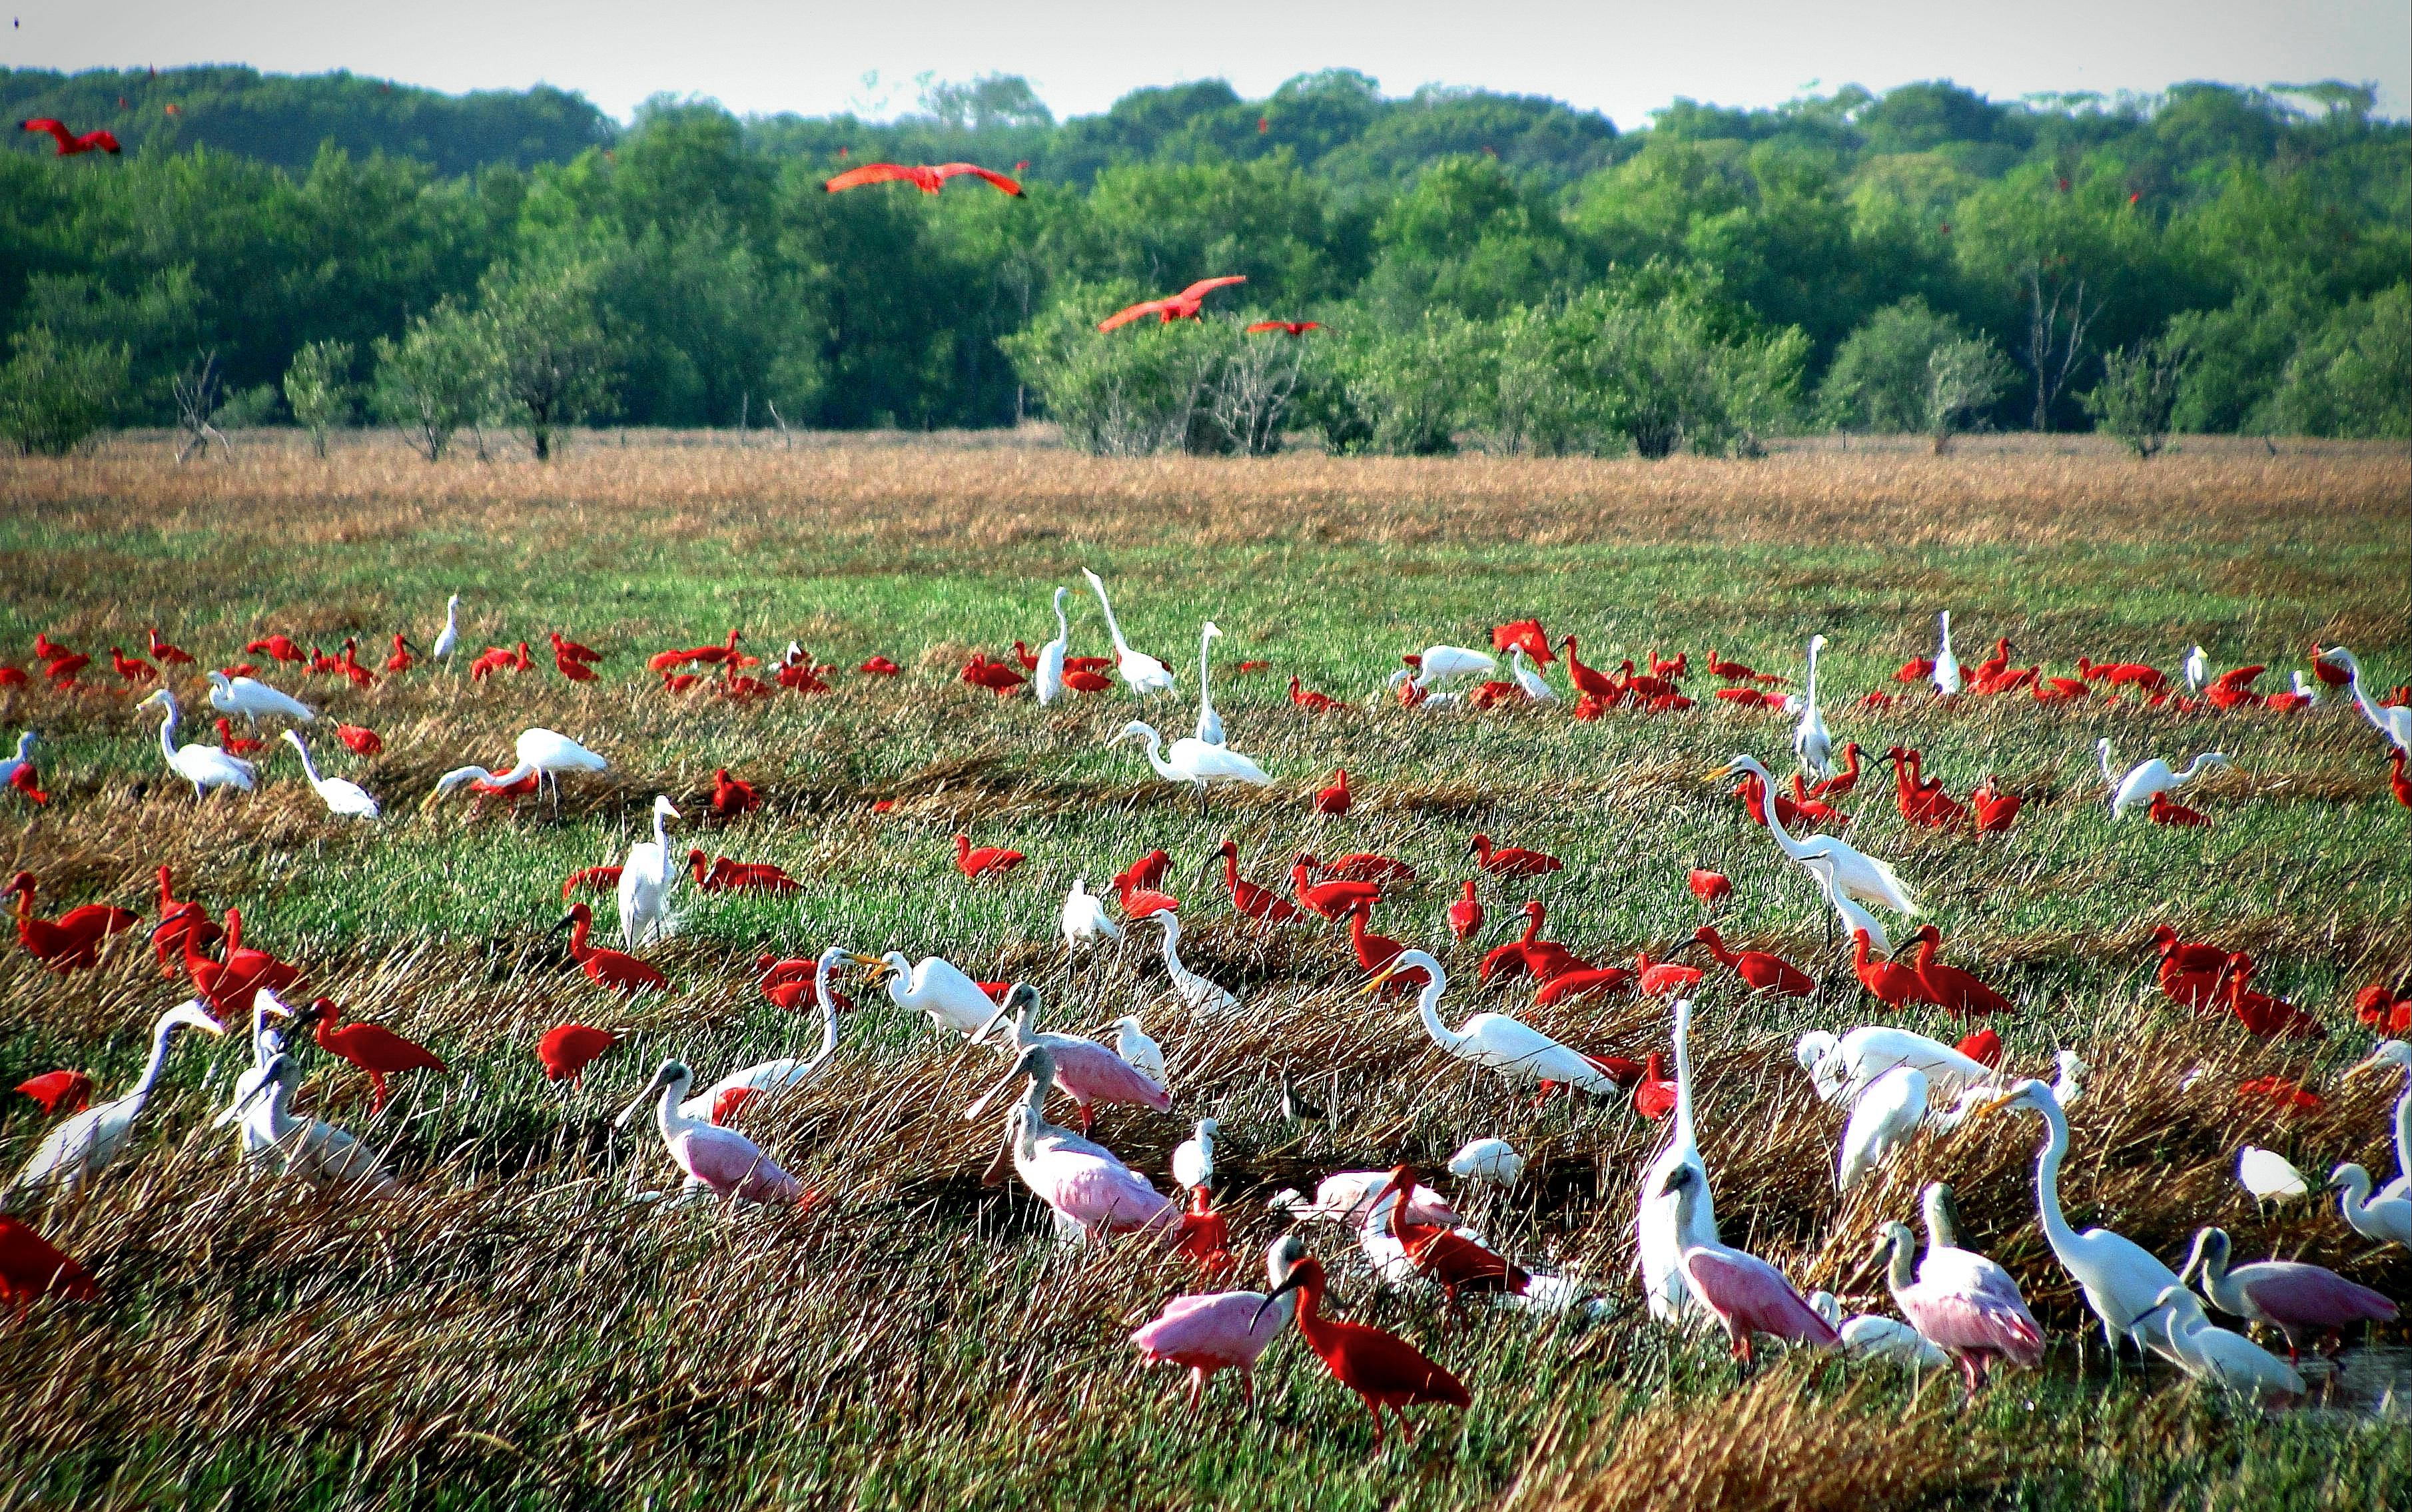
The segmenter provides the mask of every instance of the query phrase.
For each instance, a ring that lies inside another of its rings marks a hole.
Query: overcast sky
[[[424,0],[369,6],[354,0],[123,0],[114,4],[8,3],[16,24],[1,34],[8,65],[68,69],[226,62],[298,74],[340,68],[452,91],[550,83],[577,91],[620,118],[655,91],[715,97],[736,111],[892,114],[914,106],[919,74],[957,81],[990,72],[1024,74],[1059,116],[1096,112],[1132,88],[1220,76],[1252,97],[1302,72],[1344,66],[1373,75],[1390,95],[1433,82],[1553,96],[1634,127],[1674,96],[1759,107],[1853,81],[1875,89],[1944,76],[2003,100],[2045,90],[2155,91],[2189,79],[2259,84],[2332,78],[2377,83],[2384,113],[2403,117],[2412,97],[2412,5],[2404,0],[2031,0],[2016,5],[1922,0],[1655,0],[1648,4],[1526,0],[1236,1],[1172,6],[1150,0],[851,0],[847,5],[591,0]]]

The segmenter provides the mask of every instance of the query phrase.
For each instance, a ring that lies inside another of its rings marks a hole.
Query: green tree
[[[2165,446],[2184,372],[2191,356],[2183,345],[2166,337],[2137,342],[2132,347],[2105,354],[2103,378],[2083,396],[2084,406],[2101,429],[2110,431],[2144,460],[2156,455]]]
[[[599,273],[593,264],[578,263],[552,270],[497,264],[481,282],[479,314],[493,355],[493,387],[505,418],[523,429],[537,461],[550,459],[556,432],[592,415],[610,401],[612,349],[593,310]]]
[[[1931,310],[1923,298],[1915,295],[1876,312],[1843,342],[1820,388],[1820,406],[1830,423],[1860,431],[1892,433],[1920,432],[1928,429],[1934,354],[1968,334],[1955,317]]]
[[[2014,383],[2016,371],[1989,336],[1947,341],[1930,351],[1921,420],[1936,456],[1947,452],[1952,434],[1968,427],[1974,418],[1992,406]]]
[[[2318,333],[2305,342],[2289,363],[2272,405],[2282,428],[2305,434],[2402,439],[2412,435],[2412,285],[2400,284],[2373,298],[2356,301],[2335,313]]]
[[[351,376],[356,352],[349,342],[321,341],[307,344],[297,352],[285,375],[282,389],[296,421],[307,430],[318,457],[327,455],[327,439],[330,430],[349,424],[360,391]]]
[[[1076,286],[1027,330],[1006,339],[1004,347],[1071,446],[1096,455],[1134,456],[1177,449],[1228,450],[1230,439],[1213,423],[1211,397],[1224,363],[1239,341],[1238,326],[1227,320],[1145,321],[1104,332],[1095,329],[1100,316],[1137,298],[1134,285]]]
[[[37,325],[11,337],[12,358],[0,371],[0,434],[24,454],[65,455],[110,422],[126,381],[129,359],[125,345],[62,342],[47,327]]]
[[[448,299],[427,315],[413,320],[399,342],[379,338],[375,345],[376,369],[371,404],[380,418],[397,426],[431,462],[440,461],[457,431],[484,421],[495,410],[497,354],[488,324]]]

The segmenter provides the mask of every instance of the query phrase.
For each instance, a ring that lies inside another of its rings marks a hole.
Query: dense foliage
[[[205,68],[153,75],[0,73],[10,109],[118,130],[126,154],[54,158],[38,137],[0,156],[0,334],[46,332],[26,370],[88,384],[97,351],[123,351],[128,374],[104,419],[165,419],[169,374],[213,352],[235,393],[317,392],[329,342],[417,360],[412,373],[368,374],[379,415],[409,417],[433,452],[463,426],[515,423],[532,443],[578,418],[669,425],[981,426],[1048,412],[1097,449],[1259,450],[1303,428],[1340,450],[1747,451],[1772,432],[1811,423],[1949,433],[1971,426],[2063,428],[2137,412],[2172,429],[2412,435],[2412,128],[2374,118],[2366,91],[2184,85],[2149,101],[2066,96],[2005,106],[1942,81],[1736,111],[1679,100],[1637,132],[1549,101],[1434,89],[1394,99],[1346,70],[1303,77],[1254,102],[1213,81],[1134,92],[1103,114],[1058,124],[1019,79],[937,86],[903,120],[736,118],[709,103],[654,100],[625,129],[558,92],[452,98],[341,75],[303,80]],[[981,161],[1024,179],[1021,199],[961,180],[935,197],[895,184],[825,194],[831,172],[872,159]],[[1208,332],[1092,328],[1112,304],[1236,272],[1249,282],[1208,301]],[[1320,318],[1322,331],[1240,337],[1239,317]],[[482,352],[478,373],[434,373]]]

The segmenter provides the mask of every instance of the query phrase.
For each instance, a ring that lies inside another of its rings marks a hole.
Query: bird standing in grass
[[[1335,1380],[1358,1395],[1375,1419],[1376,1447],[1383,1442],[1383,1411],[1388,1407],[1411,1443],[1415,1432],[1405,1408],[1426,1403],[1468,1407],[1471,1394],[1456,1377],[1405,1341],[1383,1329],[1323,1316],[1322,1310],[1329,1284],[1321,1263],[1311,1255],[1296,1262],[1257,1309],[1259,1317],[1290,1293],[1298,1293],[1296,1319],[1298,1329]]]
[[[1091,585],[1108,623],[1110,639],[1115,651],[1117,670],[1133,692],[1142,695],[1176,691],[1177,685],[1170,671],[1157,659],[1134,650],[1125,639],[1105,590],[1102,580],[1094,571],[1084,568],[1082,573]]]
[[[212,790],[230,786],[243,792],[252,792],[257,781],[257,768],[251,763],[230,756],[222,748],[197,744],[176,745],[172,735],[181,712],[171,693],[164,687],[152,693],[138,708],[158,702],[163,710],[159,737],[160,748],[169,766],[183,780],[192,784],[197,799],[206,798]]]
[[[666,1060],[638,1097],[615,1119],[615,1127],[624,1128],[651,1104],[654,1104],[656,1127],[673,1162],[685,1173],[688,1192],[708,1191],[725,1201],[742,1200],[763,1205],[790,1205],[805,1196],[803,1184],[769,1158],[757,1144],[741,1133],[689,1115],[682,1108],[694,1076],[683,1061]]]
[[[75,1114],[53,1128],[0,1196],[0,1208],[14,1207],[20,1195],[57,1186],[72,1197],[117,1159],[129,1140],[135,1122],[145,1108],[163,1070],[171,1040],[177,1030],[189,1027],[218,1036],[224,1028],[194,1000],[168,1010],[154,1027],[151,1054],[141,1077],[128,1094]]]
[[[375,820],[380,816],[378,802],[356,783],[345,778],[321,778],[302,738],[296,730],[287,729],[283,736],[300,754],[307,782],[334,816]]]
[[[240,715],[254,723],[261,717],[283,717],[302,723],[315,723],[315,712],[298,700],[249,677],[228,677],[225,672],[213,670],[206,674],[213,685],[209,697],[210,705],[222,714]]]
[[[1296,1305],[1294,1295],[1243,1290],[1170,1299],[1155,1318],[1129,1336],[1147,1364],[1175,1364],[1193,1373],[1188,1404],[1195,1413],[1213,1376],[1227,1368],[1241,1371],[1245,1402],[1253,1403],[1253,1366],[1290,1320]],[[1306,1253],[1302,1240],[1287,1235],[1270,1245],[1266,1262],[1270,1287],[1279,1288]]]

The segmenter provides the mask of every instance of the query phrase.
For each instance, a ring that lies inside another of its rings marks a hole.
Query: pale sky
[[[2333,78],[2378,84],[2383,113],[2401,118],[2412,101],[2412,5],[2404,0],[2030,0],[2019,5],[1947,0],[1651,0],[1651,4],[1466,0],[1227,0],[1215,5],[1095,0],[853,0],[850,4],[597,0],[424,0],[369,6],[355,0],[135,0],[79,5],[7,0],[16,25],[0,33],[7,65],[69,69],[226,62],[288,73],[349,70],[450,91],[549,83],[579,92],[620,119],[655,91],[714,97],[737,112],[895,114],[915,105],[917,74],[958,81],[991,72],[1024,74],[1060,117],[1096,112],[1131,88],[1219,76],[1253,98],[1294,75],[1333,66],[1361,69],[1395,95],[1430,82],[1546,95],[1604,112],[1626,129],[1678,95],[1724,105],[1764,106],[1854,81],[1874,89],[1945,76],[2003,101],[2045,90],[2155,91],[2189,79],[2257,84]]]

